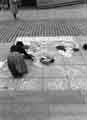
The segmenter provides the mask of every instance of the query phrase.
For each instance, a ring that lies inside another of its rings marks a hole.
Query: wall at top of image
[[[54,7],[64,5],[75,4],[80,3],[84,3],[84,0],[37,0],[37,7],[41,8]]]

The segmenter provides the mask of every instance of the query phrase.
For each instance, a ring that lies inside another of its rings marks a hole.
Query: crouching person
[[[21,78],[25,75],[24,74],[28,73],[27,65],[26,64],[24,60],[23,55],[19,54],[21,53],[16,52],[13,52],[9,53],[9,54],[7,58],[7,61],[8,67],[14,78]]]

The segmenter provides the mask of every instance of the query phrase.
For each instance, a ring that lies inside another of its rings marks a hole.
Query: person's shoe
[[[55,49],[59,50],[66,51],[65,47],[63,45],[59,45],[55,47],[57,48]]]

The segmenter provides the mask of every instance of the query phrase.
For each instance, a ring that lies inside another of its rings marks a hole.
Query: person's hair
[[[16,51],[16,46],[14,45],[13,44],[10,48],[10,52],[12,52]]]
[[[17,41],[16,46],[23,47],[24,47],[24,45],[22,41]]]

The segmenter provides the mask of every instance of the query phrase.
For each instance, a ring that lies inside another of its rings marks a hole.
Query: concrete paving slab
[[[82,56],[72,56],[72,57],[68,59],[66,58],[64,58],[64,63],[67,65],[85,65],[86,64]]]
[[[85,65],[80,65],[76,64],[78,65],[66,65],[65,68],[67,72],[68,75],[75,78],[85,78],[87,75],[87,66]]]

